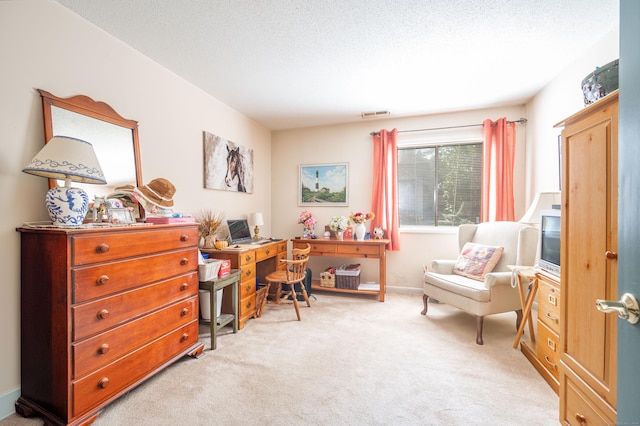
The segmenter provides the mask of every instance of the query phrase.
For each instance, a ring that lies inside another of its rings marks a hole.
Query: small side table
[[[521,267],[508,265],[508,267],[513,270],[517,276],[518,286],[521,304],[523,308],[523,317],[514,342],[513,348],[516,349],[524,331],[527,321],[529,324],[529,330],[532,342],[535,342],[535,336],[531,310],[537,293],[538,283],[535,273],[535,269],[531,267]],[[529,291],[525,299],[524,292],[525,284]]]
[[[240,279],[240,270],[234,269],[229,275],[217,278],[209,281],[199,282],[199,289],[208,290],[210,295],[210,311],[211,309],[210,321],[200,320],[204,323],[210,322],[211,328],[211,350],[216,350],[217,331],[231,322],[234,334],[238,332],[238,283]],[[232,314],[221,314],[219,318],[216,318],[217,314],[217,299],[216,292],[230,285],[232,286]]]

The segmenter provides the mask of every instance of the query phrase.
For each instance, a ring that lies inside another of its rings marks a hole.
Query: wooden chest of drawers
[[[186,354],[199,357],[204,347],[198,340],[197,224],[182,224],[89,229],[42,229],[20,228],[22,261],[21,320],[21,395],[16,404],[16,412],[24,416],[41,415],[47,424],[85,424],[91,422],[105,405]]]
[[[538,320],[537,329],[538,333],[537,344],[537,355],[541,362],[557,382],[559,379],[559,347],[560,289],[558,283],[539,273],[538,278],[539,282],[538,297]]]
[[[523,353],[554,391],[559,393],[560,367],[560,305],[561,299],[559,278],[538,270],[535,275],[537,290],[534,294],[537,301],[536,337],[529,342],[525,341],[521,342],[521,349]]]

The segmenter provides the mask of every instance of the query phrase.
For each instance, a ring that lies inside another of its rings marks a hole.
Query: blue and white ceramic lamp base
[[[46,195],[45,200],[46,207],[48,211],[53,225],[64,226],[73,226],[82,225],[88,209],[89,203],[89,199],[87,194],[83,189],[64,186],[66,187],[56,187],[49,190]]]

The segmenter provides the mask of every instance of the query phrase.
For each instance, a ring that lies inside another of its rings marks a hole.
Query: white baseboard
[[[391,286],[387,286],[386,288],[386,292],[389,293],[415,294],[420,294],[420,296],[423,292],[423,288],[409,287]]]
[[[0,420],[1,420],[15,413],[15,403],[20,395],[20,388],[15,390],[4,395],[0,396]]]

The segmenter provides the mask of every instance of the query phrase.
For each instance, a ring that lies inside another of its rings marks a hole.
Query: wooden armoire
[[[561,290],[560,325],[560,418],[561,424],[580,425],[616,424],[617,349],[617,316],[598,311],[595,303],[596,299],[617,300],[617,242],[618,172],[618,92],[616,91],[561,122],[556,127],[563,127],[561,156],[562,170]]]

